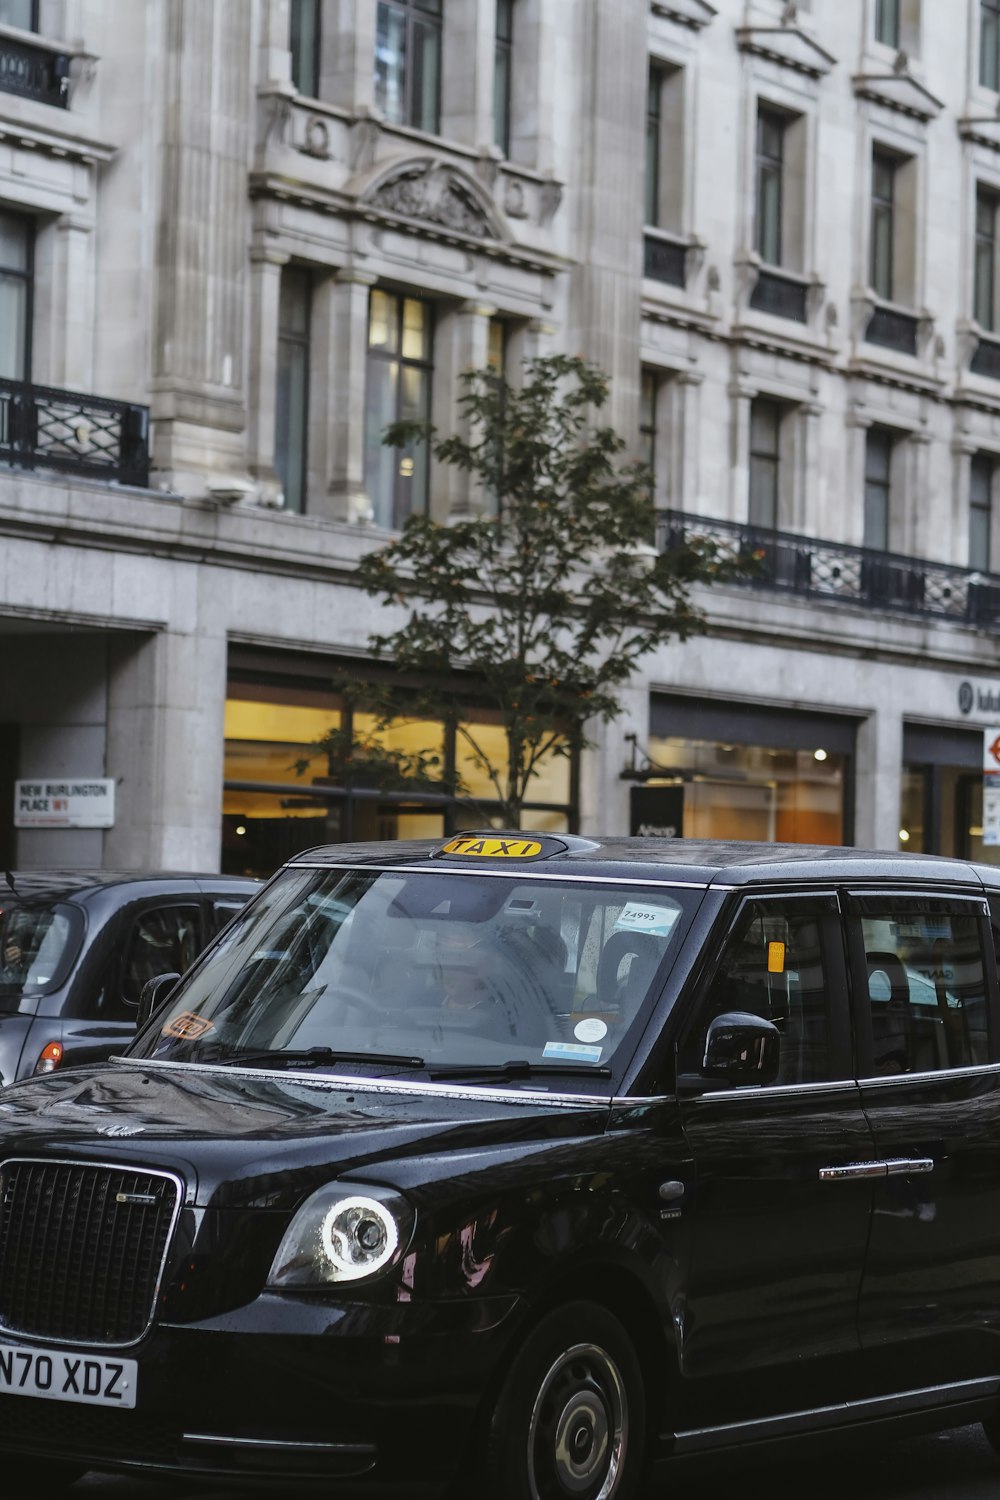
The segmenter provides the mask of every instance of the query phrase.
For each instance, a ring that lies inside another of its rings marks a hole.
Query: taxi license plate
[[[73,1354],[61,1351],[0,1344],[0,1395],[7,1393],[121,1408],[135,1408],[138,1364],[135,1360]]]

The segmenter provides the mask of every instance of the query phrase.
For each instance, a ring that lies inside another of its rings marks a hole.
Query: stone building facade
[[[368,635],[392,622],[352,583],[356,561],[416,507],[446,518],[482,503],[457,475],[377,442],[384,421],[412,413],[454,426],[459,372],[492,359],[514,380],[523,358],[560,349],[595,358],[612,376],[611,418],[654,466],[662,545],[693,528],[763,554],[755,586],[710,590],[706,635],[656,652],[577,767],[560,760],[539,784],[531,822],[606,831],[671,826],[683,832],[983,854],[983,731],[999,725],[1000,464],[1000,0],[417,0],[0,0],[0,632],[5,664],[0,729],[0,855],[7,863],[269,869],[288,850],[348,835],[436,833],[462,814],[440,802],[344,795],[309,747],[345,711],[330,683],[337,669],[365,673]],[[90,777],[115,782],[113,827],[29,827],[12,812],[17,781]]]

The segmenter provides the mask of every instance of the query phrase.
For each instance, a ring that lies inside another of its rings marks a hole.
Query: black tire
[[[983,1420],[981,1424],[985,1435],[996,1456],[1000,1457],[1000,1410],[993,1415]]]
[[[64,1461],[0,1452],[0,1482],[5,1500],[20,1500],[21,1496],[28,1497],[60,1493],[67,1489],[83,1476],[86,1470],[83,1466]]]
[[[552,1310],[528,1335],[507,1373],[491,1422],[481,1491],[494,1500],[632,1500],[638,1493],[645,1466],[645,1403],[642,1371],[633,1344],[619,1320],[602,1305],[579,1300]]]

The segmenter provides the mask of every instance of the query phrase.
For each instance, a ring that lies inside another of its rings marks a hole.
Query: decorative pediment
[[[962,138],[1000,152],[1000,118],[996,114],[979,117],[967,117],[959,120],[959,131]]]
[[[717,10],[705,0],[652,0],[651,8],[653,14],[692,28],[698,30],[708,25],[717,16]]]
[[[829,72],[836,63],[836,58],[817,43],[796,24],[777,27],[737,27],[737,42],[741,50],[762,56],[792,70],[813,78],[820,78]]]
[[[445,231],[476,239],[502,240],[506,238],[500,219],[476,182],[451,165],[432,158],[420,158],[395,167],[364,195],[364,207],[382,214],[415,221],[425,227],[431,224]]]
[[[926,122],[938,115],[944,106],[942,101],[938,99],[909,72],[907,55],[900,53],[895,69],[891,72],[868,72],[856,75],[853,81],[855,94],[922,121]]]

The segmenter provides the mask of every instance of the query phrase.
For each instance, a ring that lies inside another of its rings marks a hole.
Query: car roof
[[[143,886],[168,889],[182,885],[215,893],[225,890],[250,893],[262,883],[251,877],[188,872],[31,869],[5,872],[5,883],[0,885],[0,903],[11,898],[50,900],[86,897],[90,894],[127,886]]]
[[[533,858],[486,858],[446,852],[447,840],[429,840],[320,846],[297,855],[288,865],[325,865],[404,866],[477,870],[505,868],[509,872],[554,874],[570,865],[576,874],[698,885],[752,885],[776,882],[870,881],[887,879],[969,885],[980,890],[983,884],[1000,885],[1000,869],[938,856],[827,846],[614,836],[577,837],[525,830],[509,835],[490,828],[480,835],[483,841],[535,841],[542,845],[543,853]],[[474,834],[463,834],[457,842],[467,842]]]

